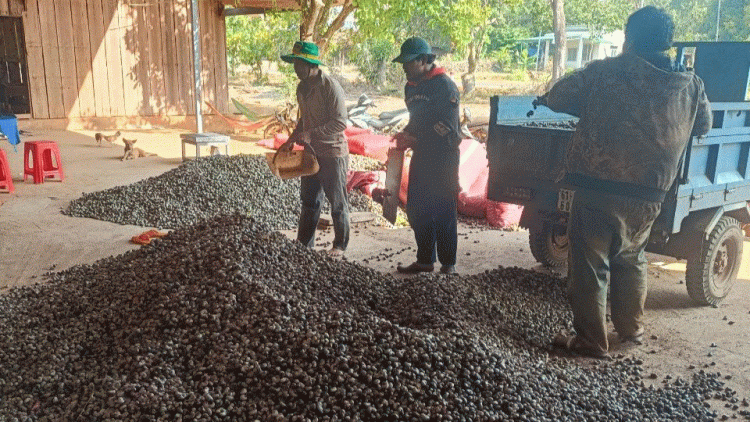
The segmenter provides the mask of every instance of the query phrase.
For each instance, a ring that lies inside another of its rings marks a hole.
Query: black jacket
[[[459,115],[460,95],[454,82],[446,75],[444,69],[436,67],[417,83],[409,82],[405,88],[405,102],[410,114],[410,120],[404,131],[416,137],[410,169],[409,180],[409,190],[415,189],[426,190],[428,194],[453,196],[458,193],[459,144],[461,140]]]

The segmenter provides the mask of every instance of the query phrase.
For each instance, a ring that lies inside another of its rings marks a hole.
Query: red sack
[[[488,199],[487,201],[486,217],[491,226],[496,227],[503,228],[519,224],[521,216],[523,210],[523,206],[514,204],[493,201]]]
[[[374,134],[367,132],[351,136],[347,138],[350,153],[373,158],[381,162],[387,161],[387,151],[393,145],[391,141],[392,138],[389,136]]]
[[[367,195],[372,196],[372,189],[379,187],[384,188],[385,172],[381,171],[349,171],[347,175],[347,184],[346,188],[348,193],[349,192],[354,189],[358,189]]]
[[[464,192],[458,194],[457,209],[458,213],[468,216],[478,218],[484,218],[485,216],[487,205],[487,200],[485,195],[478,195],[470,196]]]
[[[288,135],[279,133],[274,136],[274,138],[261,140],[256,143],[257,145],[272,149],[279,149],[288,139]],[[304,148],[300,145],[295,145],[293,150],[301,150]]]
[[[345,128],[344,132],[344,136],[347,138],[365,133],[372,133],[369,129],[356,127],[354,126],[349,126]]]

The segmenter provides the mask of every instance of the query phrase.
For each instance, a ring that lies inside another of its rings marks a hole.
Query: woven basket
[[[273,174],[281,179],[287,179],[304,176],[315,175],[319,170],[319,165],[314,155],[306,150],[296,151],[280,151],[273,153],[266,153],[266,158],[269,166]]]

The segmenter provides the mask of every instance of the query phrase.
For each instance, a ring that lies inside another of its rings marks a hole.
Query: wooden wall
[[[24,0],[0,0],[0,16],[4,16],[21,17],[24,10]]]
[[[195,113],[190,0],[25,0],[26,6],[23,19],[25,29],[32,114],[34,119],[172,115],[189,115]],[[228,95],[224,17],[220,14],[219,0],[199,0],[202,49],[202,98],[223,111],[227,110]],[[0,0],[0,16],[3,11],[3,4],[23,3],[23,0]],[[209,112],[204,104],[203,112]]]

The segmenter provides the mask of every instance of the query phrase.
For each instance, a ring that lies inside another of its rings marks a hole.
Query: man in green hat
[[[286,62],[294,64],[294,70],[300,81],[296,92],[300,113],[299,122],[287,141],[281,148],[290,150],[295,143],[303,145],[314,153],[321,168],[317,174],[301,178],[301,196],[302,204],[297,239],[305,245],[312,248],[315,241],[315,234],[320,215],[322,202],[325,196],[330,204],[334,230],[334,238],[332,247],[328,252],[333,256],[342,256],[347,247],[349,239],[349,206],[347,201],[346,182],[348,167],[348,145],[343,133],[345,128],[348,114],[346,109],[344,92],[339,83],[321,70],[318,47],[312,42],[297,41],[294,45],[292,53],[280,57]]]
[[[408,81],[405,87],[405,102],[410,114],[409,122],[402,132],[395,135],[398,148],[413,150],[410,166],[406,212],[417,243],[417,261],[407,266],[397,266],[399,273],[432,272],[437,257],[442,265],[440,272],[448,274],[455,273],[457,245],[457,210],[459,146],[461,140],[459,118],[459,93],[456,85],[441,67],[437,67],[434,62],[435,56],[426,41],[417,37],[407,39],[402,45],[400,55],[392,61],[401,63]]]

